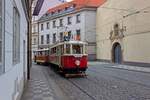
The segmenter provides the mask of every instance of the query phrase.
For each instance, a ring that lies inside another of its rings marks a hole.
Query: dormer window
[[[65,11],[68,10],[68,7],[65,7]]]
[[[48,13],[46,13],[45,16],[48,16]]]
[[[62,11],[59,9],[58,12],[59,13]]]
[[[73,4],[73,8],[77,7],[76,6],[76,4]]]
[[[56,12],[51,12],[51,15],[54,15],[55,13]]]

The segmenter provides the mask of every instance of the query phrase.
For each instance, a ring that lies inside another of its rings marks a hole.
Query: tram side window
[[[61,45],[61,54],[65,53],[64,52],[64,45]]]
[[[84,50],[85,48],[85,54],[89,53],[88,52],[88,46],[86,44]]]
[[[53,47],[51,50],[51,54],[53,54]]]
[[[83,52],[83,45],[72,45],[72,50],[73,54],[82,54]]]
[[[60,50],[59,46],[55,48],[57,49],[56,50],[57,54],[61,53],[60,52]]]
[[[56,52],[56,47],[54,47],[53,49],[52,47],[51,54],[55,54]]]
[[[42,56],[42,51],[39,51],[39,56]]]
[[[66,44],[66,54],[70,54],[70,44]]]

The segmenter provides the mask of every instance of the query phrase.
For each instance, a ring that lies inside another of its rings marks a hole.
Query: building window
[[[43,24],[41,24],[41,31],[44,29]]]
[[[68,33],[68,39],[70,40],[72,35],[70,30]]]
[[[63,25],[63,19],[60,19],[60,27],[64,26]]]
[[[3,25],[4,23],[3,18],[4,14],[3,16],[3,9],[4,11],[3,6],[3,1],[5,0],[0,0],[0,75],[4,72],[3,59],[3,54],[4,56],[3,50],[4,52],[3,47],[3,43],[4,39],[3,34],[4,33],[3,30]]]
[[[56,41],[56,33],[54,33],[53,36],[53,43],[57,42]]]
[[[55,13],[56,12],[51,12],[51,15],[54,15]]]
[[[77,16],[76,14],[76,22],[79,23],[81,22],[81,17],[79,13]]]
[[[60,41],[63,41],[63,32],[61,32],[60,35]]]
[[[72,23],[71,20],[72,22],[72,17],[68,17],[68,25],[72,24]]]
[[[47,37],[47,44],[51,43],[50,42],[50,35],[48,33],[46,37]]]
[[[81,36],[81,31],[80,30],[76,30],[76,40],[81,40],[80,34]]]
[[[65,11],[69,10],[68,9],[68,7],[65,7]]]
[[[47,29],[51,28],[50,27],[49,25],[50,25],[48,21],[47,24]]]
[[[56,21],[53,21],[53,28],[56,28]]]
[[[45,36],[41,35],[41,44],[44,44],[44,37]]]
[[[36,44],[36,38],[34,38],[34,44]]]
[[[59,13],[63,10],[59,9],[58,12]]]
[[[36,31],[36,25],[33,25],[33,33],[37,32]]]
[[[13,64],[16,64],[20,62],[20,16],[17,8],[15,6],[13,9]]]

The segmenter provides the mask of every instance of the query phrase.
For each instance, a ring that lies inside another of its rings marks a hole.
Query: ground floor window
[[[4,68],[3,63],[4,63],[3,58],[4,54],[3,50],[4,52],[4,43],[3,45],[4,37],[4,32],[3,28],[4,24],[4,13],[3,15],[4,11],[3,12],[4,8],[3,10],[4,6],[4,0],[0,0],[0,75],[4,72]]]
[[[17,7],[14,7],[13,10],[13,64],[16,64],[20,62],[20,15],[18,10]]]

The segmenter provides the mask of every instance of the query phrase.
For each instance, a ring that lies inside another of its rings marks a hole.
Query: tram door
[[[121,64],[122,60],[122,57],[121,48],[120,44],[117,43],[114,48],[114,63],[116,63]]]

